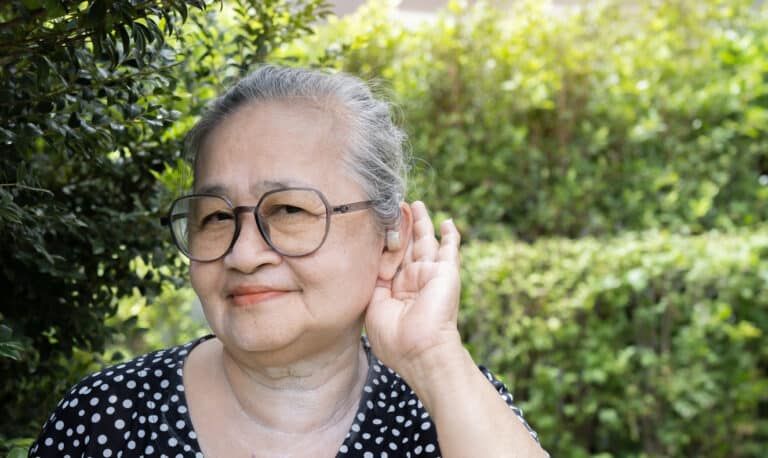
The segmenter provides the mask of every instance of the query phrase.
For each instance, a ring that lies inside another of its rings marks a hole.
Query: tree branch
[[[52,195],[54,193],[47,189],[34,187],[30,186],[20,183],[16,182],[17,183],[0,183],[0,188],[5,187],[15,187],[21,189],[32,191],[41,192]]]

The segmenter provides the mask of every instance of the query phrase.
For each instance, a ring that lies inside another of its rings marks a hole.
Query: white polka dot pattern
[[[44,425],[41,434],[30,450],[29,457],[85,456],[90,457],[203,457],[188,413],[182,378],[183,361],[193,347],[213,336],[207,336],[184,345],[147,354],[134,360],[99,371],[87,377],[70,390]],[[407,384],[373,355],[364,337],[363,344],[368,355],[370,369],[355,418],[336,457],[439,457],[440,453],[436,430],[427,411]],[[512,404],[512,395],[486,368],[479,368],[532,434],[537,436],[524,421],[520,410]]]

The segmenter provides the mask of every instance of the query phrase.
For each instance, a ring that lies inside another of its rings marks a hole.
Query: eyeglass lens
[[[291,189],[266,194],[259,204],[257,218],[267,242],[276,250],[287,256],[301,256],[315,251],[322,243],[326,233],[327,219],[327,206],[319,194],[310,190]],[[237,230],[237,216],[234,209],[225,199],[214,196],[189,196],[177,200],[171,211],[171,226],[174,237],[182,250],[193,259],[201,261],[217,259],[224,255],[231,246]]]

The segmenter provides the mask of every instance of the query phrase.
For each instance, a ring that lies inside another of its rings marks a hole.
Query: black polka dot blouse
[[[185,358],[195,346],[214,336],[207,336],[180,346],[153,352],[133,360],[92,374],[73,387],[59,403],[28,453],[31,457],[203,457],[189,414],[182,379],[182,369]],[[439,457],[440,453],[436,429],[423,405],[402,378],[375,358],[365,337],[363,341],[369,361],[369,372],[356,417],[336,457]],[[536,433],[527,425],[520,410],[512,404],[512,395],[487,369],[480,367],[484,374],[534,437]]]

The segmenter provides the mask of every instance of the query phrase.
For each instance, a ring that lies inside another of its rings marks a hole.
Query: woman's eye
[[[305,209],[299,207],[288,205],[283,205],[285,206],[281,206],[280,210],[285,213],[289,214],[293,214],[303,212],[304,210]]]
[[[216,212],[208,215],[204,217],[201,221],[201,226],[208,225],[206,224],[230,220],[233,219],[233,215],[229,213],[225,212]]]
[[[295,215],[307,212],[301,207],[290,205],[281,204],[268,207],[263,211],[262,215],[266,217],[280,217],[290,215]]]

